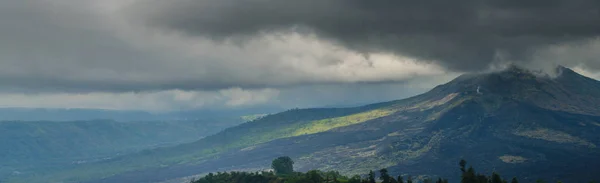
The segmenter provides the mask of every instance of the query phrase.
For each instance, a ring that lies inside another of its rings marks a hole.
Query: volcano
[[[267,169],[271,160],[279,156],[291,156],[296,162],[296,170],[303,171],[311,169],[335,170],[345,174],[363,174],[371,170],[388,168],[391,174],[401,174],[419,176],[459,178],[458,160],[465,159],[478,170],[486,173],[499,172],[506,178],[518,177],[522,180],[532,182],[540,178],[550,181],[583,182],[600,179],[600,126],[600,82],[586,77],[564,67],[557,68],[558,75],[552,77],[516,67],[511,67],[501,72],[463,75],[426,93],[406,99],[351,108],[295,109],[271,115],[231,128],[193,143],[147,151],[102,162],[50,173],[42,177],[48,180],[102,182],[159,182],[209,172],[239,170],[256,170]],[[87,172],[86,177],[78,176],[81,171]]]

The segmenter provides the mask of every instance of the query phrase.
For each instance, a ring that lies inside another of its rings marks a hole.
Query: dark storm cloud
[[[515,62],[530,62],[535,50],[546,46],[587,40],[600,35],[600,1],[594,0],[460,0],[453,1],[443,0],[424,0],[420,1],[398,0],[215,0],[175,0],[173,1],[143,1],[133,5],[133,14],[150,25],[183,32],[192,35],[210,37],[216,39],[250,36],[265,32],[309,29],[324,39],[332,40],[359,51],[388,51],[425,60],[433,60],[451,69],[463,71],[470,71],[489,67],[489,65],[509,60]],[[594,60],[580,62],[598,62]],[[598,65],[591,63],[582,63],[589,65]]]
[[[296,33],[257,36],[244,44],[216,42],[210,39],[172,33],[159,27],[148,26],[136,20],[132,15],[153,18],[177,21],[187,21],[185,17],[176,18],[177,6],[187,4],[181,0],[171,9],[161,10],[162,4],[154,4],[147,0],[110,0],[96,1],[62,0],[45,1],[35,0],[10,0],[0,2],[0,92],[113,92],[178,90],[216,90],[239,87],[253,89],[302,85],[359,82],[396,82],[423,75],[427,76],[443,74],[443,68],[431,65],[416,64],[403,58],[393,58],[385,55],[365,57],[343,47],[315,37]],[[252,26],[254,22],[238,27],[223,27],[224,25],[214,25],[209,32],[225,37],[236,33],[227,31]],[[236,6],[229,10],[226,4],[211,4],[205,17],[220,16],[220,11],[237,11]],[[264,24],[256,23],[256,30],[262,30]],[[128,7],[141,8],[134,12]]]
[[[598,1],[450,1],[324,0],[174,0],[170,1],[148,0],[112,0],[92,1],[70,0],[0,0],[0,107],[65,107],[166,110],[206,107],[232,107],[259,105],[272,105],[302,107],[336,104],[346,105],[396,99],[416,94],[451,79],[459,73],[447,70],[470,71],[488,67],[506,60],[537,66],[549,62],[571,66],[590,76],[599,76],[600,40],[598,36]]]

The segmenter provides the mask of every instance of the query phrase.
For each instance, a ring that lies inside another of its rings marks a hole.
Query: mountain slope
[[[412,98],[356,108],[334,109],[315,109],[293,110],[259,119],[224,131],[196,142],[169,148],[164,148],[80,167],[75,170],[57,172],[42,177],[48,180],[107,182],[155,182],[183,177],[210,171],[265,168],[274,157],[288,155],[296,159],[298,169],[340,170],[347,174],[362,173],[372,169],[389,167],[392,173],[409,173],[413,175],[433,174],[448,177],[455,174],[456,161],[465,158],[484,171],[499,171],[508,176],[519,175],[529,181],[539,177],[554,178],[570,181],[588,181],[598,177],[590,167],[600,166],[600,152],[597,146],[600,142],[600,82],[579,75],[566,68],[557,68],[562,73],[558,78],[539,77],[534,73],[513,67],[505,71],[495,73],[464,75],[447,84],[441,85],[426,93]]]
[[[135,122],[119,122],[107,120],[81,121],[58,122],[48,121],[33,121],[29,122],[19,121],[0,121],[0,147],[5,147],[0,149],[0,174],[3,178],[9,174],[26,174],[47,169],[55,169],[59,167],[70,166],[108,159],[124,154],[135,152],[146,149],[192,142],[201,138],[215,133],[229,126],[234,126],[243,122],[241,119],[224,119],[181,121],[157,121]]]

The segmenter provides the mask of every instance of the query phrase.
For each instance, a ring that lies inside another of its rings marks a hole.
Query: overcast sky
[[[461,73],[491,70],[512,63],[535,69],[551,69],[558,65],[570,67],[591,77],[600,78],[600,0],[455,0],[425,0],[421,1],[391,0],[169,0],[2,0],[0,6],[0,107],[90,108],[162,111],[191,109],[277,106],[285,108],[360,104],[404,98],[420,93],[450,80]]]

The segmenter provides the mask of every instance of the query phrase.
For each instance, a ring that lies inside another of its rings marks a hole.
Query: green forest
[[[394,176],[389,174],[387,169],[382,169],[377,172],[369,171],[365,176],[355,175],[351,177],[345,176],[336,171],[331,171],[325,172],[317,170],[312,170],[305,173],[301,172],[294,172],[293,167],[294,161],[288,157],[280,157],[272,161],[271,167],[273,171],[249,172],[225,172],[211,173],[199,179],[194,179],[189,183],[415,183],[419,182],[424,183],[448,183],[448,179],[442,178],[433,179],[427,178],[417,180],[409,175],[402,175]],[[489,175],[479,173],[471,166],[467,167],[467,162],[461,159],[457,166],[461,171],[460,179],[462,183],[519,183],[519,179],[515,177],[509,180],[503,178],[500,174],[495,172]],[[537,180],[536,183],[547,183],[543,180]]]

